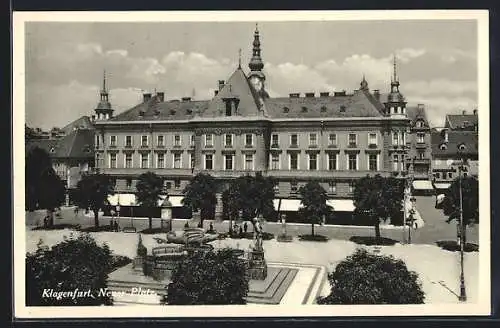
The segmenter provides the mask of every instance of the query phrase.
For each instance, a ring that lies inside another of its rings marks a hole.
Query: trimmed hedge
[[[456,241],[448,240],[446,241],[437,241],[436,244],[438,246],[445,250],[455,252],[460,251],[460,246]],[[479,245],[472,243],[466,243],[464,246],[464,252],[478,252],[479,250]]]
[[[164,228],[158,227],[156,228],[150,228],[152,229],[147,228],[141,231],[140,232],[140,233],[147,234],[167,233],[171,231],[170,230],[168,227],[162,227]]]
[[[388,238],[383,237],[377,238],[373,236],[354,236],[349,239],[349,240],[357,244],[369,246],[375,245],[386,246],[390,246],[394,245],[399,242],[399,241]]]
[[[55,225],[45,227],[41,226],[35,227],[31,229],[33,230],[60,230],[69,229],[80,230],[80,225],[78,224],[53,224]]]
[[[309,241],[322,242],[326,242],[330,239],[328,237],[321,235],[314,234],[316,235],[314,235],[309,234],[305,235],[301,235],[299,236],[299,240],[304,241]]]
[[[246,232],[241,233],[233,232],[234,233],[230,234],[230,238],[235,239],[253,239],[254,237],[253,232]],[[274,234],[266,232],[263,232],[262,235],[262,239],[265,240],[271,240],[275,238]]]

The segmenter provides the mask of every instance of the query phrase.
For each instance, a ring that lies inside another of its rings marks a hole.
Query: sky
[[[141,102],[143,92],[163,91],[167,100],[188,96],[198,99],[210,99],[217,86],[217,80],[226,80],[237,67],[240,48],[243,69],[248,72],[248,63],[251,53],[255,22],[136,22],[118,23],[30,22],[25,25],[26,123],[30,126],[46,129],[63,126],[83,115],[92,115],[98,102],[104,69],[115,115]],[[266,88],[270,96],[286,96],[293,92],[351,91],[358,88],[364,74],[371,90],[378,89],[383,93],[388,92],[393,68],[392,59],[396,53],[400,89],[410,105],[424,104],[431,126],[443,126],[445,114],[470,112],[477,107],[477,22],[470,20],[440,20],[419,21],[406,20],[402,21],[322,21],[300,22],[259,22]]]

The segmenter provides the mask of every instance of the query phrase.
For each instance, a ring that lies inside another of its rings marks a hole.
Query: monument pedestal
[[[143,270],[144,262],[144,258],[140,256],[136,256],[133,260],[132,264],[132,268],[134,271],[138,271],[142,272]]]
[[[265,259],[263,250],[253,249],[250,254],[249,264],[249,268],[248,272],[249,272],[250,279],[258,280],[262,280],[266,279],[267,275],[267,264]]]

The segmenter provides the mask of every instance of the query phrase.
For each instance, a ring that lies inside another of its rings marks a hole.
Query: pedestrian
[[[211,221],[209,227],[209,232],[213,232],[214,230],[213,224]]]
[[[248,224],[245,220],[243,227],[245,233],[247,233],[248,228]]]
[[[189,224],[187,220],[184,226],[184,228],[189,228]]]
[[[243,234],[243,230],[241,226],[239,228],[239,235],[242,236]]]
[[[119,226],[118,221],[115,221],[115,231],[118,232],[119,230]]]

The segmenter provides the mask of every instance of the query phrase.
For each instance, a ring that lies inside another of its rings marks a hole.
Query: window
[[[271,153],[271,169],[274,170],[278,170],[280,169],[279,160],[279,154],[277,154],[273,153],[272,155]]]
[[[441,146],[440,144],[440,150],[446,150],[447,149],[447,145],[446,144],[442,144]]]
[[[451,179],[453,178],[453,173],[452,172],[448,172],[448,178]]]
[[[423,151],[419,151],[418,154],[418,158],[421,159],[425,159],[425,152]]]
[[[178,147],[181,146],[181,136],[179,135],[174,135],[174,147]]]
[[[425,141],[425,134],[423,133],[417,133],[417,143],[424,143]]]
[[[205,157],[205,169],[208,170],[212,170],[213,168],[213,155],[211,154],[206,154]]]
[[[392,133],[393,137],[393,142],[391,143],[395,146],[399,145],[399,132],[397,131],[393,131]]]
[[[322,106],[321,108],[321,112],[326,112],[327,111],[327,107],[326,106]]]
[[[416,124],[417,129],[418,128],[422,128],[423,126],[423,122],[421,121],[417,121]]]
[[[118,156],[114,153],[110,154],[109,155],[109,167],[112,168],[117,168],[116,161],[116,157]]]
[[[172,183],[169,181],[165,181],[164,185],[166,190],[168,190],[172,188]]]
[[[233,170],[233,159],[234,155],[232,154],[227,154],[223,156],[225,157],[224,165],[225,164],[224,170]]]
[[[252,170],[254,169],[253,164],[253,154],[245,154],[245,170]]]
[[[158,153],[157,156],[157,168],[163,168],[161,169],[165,168],[165,154],[163,153]]]
[[[329,153],[328,156],[328,169],[331,170],[337,170],[337,154]]]
[[[275,194],[279,193],[279,182],[275,182],[274,187],[274,192]]]
[[[458,150],[462,150],[462,151],[466,149],[466,146],[464,144],[460,144],[458,148],[460,149]]]
[[[190,138],[190,146],[194,146],[195,144],[195,135],[191,135]]]
[[[141,168],[148,168],[149,166],[149,154],[143,154],[145,153],[141,154]]]
[[[100,139],[98,135],[96,135],[95,138],[95,147],[98,148],[99,148],[100,145],[99,144]]]
[[[226,116],[230,116],[232,115],[231,106],[231,101],[226,100],[225,103],[226,109],[225,107]]]
[[[316,147],[317,145],[317,134],[313,133],[309,134],[309,145],[313,147]]]
[[[100,155],[102,154],[96,153],[96,159],[97,167],[102,167],[100,168],[104,167],[103,157]]]
[[[181,167],[181,154],[179,153],[174,153],[173,158],[173,168],[176,169],[180,169]]]
[[[147,147],[148,145],[148,137],[147,135],[143,135],[142,137],[141,135],[141,146],[143,147]]]
[[[189,153],[189,167],[190,169],[194,168],[194,158],[193,153]]]
[[[317,154],[313,153],[315,154],[311,153],[313,154],[309,154],[309,170],[317,170]]]
[[[398,155],[393,155],[393,171],[398,171],[399,165],[398,160],[399,162],[399,158]]]
[[[406,145],[406,132],[402,131],[401,134],[401,145],[404,145],[402,146]]]
[[[336,146],[337,144],[337,135],[335,134],[329,134],[329,146]]]
[[[357,138],[356,134],[349,134],[348,137],[349,147],[356,147],[357,139]]]
[[[290,187],[291,193],[297,193],[298,191],[298,183],[296,181],[292,181],[290,184]]]
[[[372,171],[377,171],[378,169],[378,155],[376,154],[369,154],[368,158],[368,162],[369,170]]]
[[[329,193],[334,194],[335,194],[337,190],[335,189],[337,189],[336,186],[336,182],[330,181],[329,184]]]
[[[245,137],[245,145],[248,146],[252,146],[253,144],[253,134],[246,134]]]
[[[290,170],[298,170],[298,154],[294,153],[292,153],[288,156],[290,156]]]
[[[157,138],[157,146],[160,147],[164,147],[164,136],[162,135],[158,135]]]
[[[349,182],[349,193],[353,193],[355,189],[355,185],[352,181],[350,184]]]
[[[377,143],[377,134],[375,133],[369,133],[369,145],[375,145],[376,147]]]
[[[181,185],[181,180],[177,178],[175,179],[174,180],[174,188],[176,189],[180,189]]]
[[[116,143],[117,137],[115,135],[111,135],[110,138],[110,147],[116,147]]]
[[[132,154],[131,154],[127,153],[129,154],[125,154],[125,168],[132,168]]]
[[[272,146],[270,147],[278,147],[279,143],[279,139],[278,134],[272,134],[271,138],[272,140],[271,139],[271,144]]]
[[[232,147],[233,145],[233,135],[231,134],[226,134],[225,137],[225,146],[228,147]]]
[[[213,145],[213,135],[211,134],[206,134],[205,137],[205,146],[208,147],[212,147]]]
[[[293,147],[297,147],[298,145],[298,135],[296,134],[292,134],[290,138],[290,145]]]
[[[348,154],[348,169],[351,170],[357,170],[357,154]]]
[[[127,188],[131,188],[132,184],[132,179],[128,178],[126,180],[126,186]]]
[[[132,136],[126,136],[125,139],[125,146],[128,147],[132,147]]]

